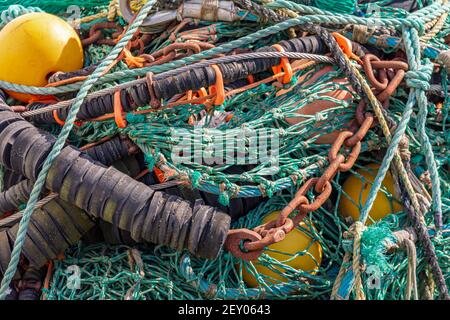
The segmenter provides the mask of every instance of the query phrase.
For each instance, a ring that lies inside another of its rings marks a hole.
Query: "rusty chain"
[[[308,214],[319,209],[329,198],[332,192],[331,182],[337,173],[349,171],[357,160],[362,148],[362,141],[369,131],[376,123],[376,119],[370,112],[366,112],[366,105],[362,99],[356,111],[355,119],[347,130],[341,131],[329,150],[328,159],[329,164],[320,178],[312,178],[306,181],[286,207],[281,211],[277,219],[264,224],[253,229],[238,229],[230,230],[224,247],[236,257],[249,261],[256,260],[262,253],[265,247],[283,240],[287,233],[291,232]],[[377,93],[377,97],[386,109],[388,105],[389,97],[393,94],[402,81],[408,68],[407,63],[397,58],[391,61],[382,61],[374,55],[368,53],[363,60],[363,66],[369,82]],[[311,204],[306,196],[309,191],[314,191],[317,195]],[[341,153],[342,148],[346,151]],[[296,212],[292,218],[291,215]]]
[[[389,105],[389,99],[396,90],[403,80],[405,75],[408,70],[408,65],[402,58],[396,58],[390,61],[381,61],[379,58],[372,54],[366,54],[363,59],[363,67],[369,82],[375,90],[374,91],[377,98],[382,104],[383,108],[387,109]],[[366,118],[366,104],[364,100],[361,100],[356,110],[356,119],[361,126]],[[373,121],[372,128],[376,125],[377,121]]]

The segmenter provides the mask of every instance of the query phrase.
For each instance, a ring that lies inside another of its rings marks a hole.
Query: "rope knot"
[[[284,113],[278,108],[276,108],[271,110],[272,115],[275,120],[283,120],[285,117]]]
[[[422,65],[416,70],[411,70],[406,73],[405,77],[407,86],[419,90],[428,91],[430,88],[430,84],[433,68],[433,64],[428,61],[428,62]]]
[[[407,135],[403,135],[399,143],[399,150],[401,158],[405,161],[409,161],[411,158],[411,153],[409,149],[409,137],[408,139]]]
[[[348,238],[361,238],[362,234],[367,228],[361,221],[355,221],[349,228],[349,229],[346,234]]]

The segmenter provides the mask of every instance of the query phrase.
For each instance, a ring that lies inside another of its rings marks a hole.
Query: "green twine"
[[[326,0],[312,0],[312,5],[320,9],[327,10],[337,13],[346,14],[350,14],[354,12],[356,8],[357,4],[357,0],[335,0],[331,2]]]
[[[387,242],[395,242],[395,238],[393,235],[389,225],[383,221],[373,225],[364,232],[361,239],[361,256],[363,260],[366,265],[372,265],[377,266],[382,273],[386,273],[392,270],[392,266],[390,265],[388,257],[386,255],[387,252],[386,249]]]

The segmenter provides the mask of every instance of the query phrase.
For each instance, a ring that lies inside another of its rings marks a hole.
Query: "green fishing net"
[[[220,115],[229,115],[229,120],[212,126],[215,114],[202,113],[206,107],[201,104],[187,104],[156,112],[127,115],[128,127],[118,129],[113,120],[86,123],[72,134],[71,142],[82,145],[121,133],[128,136],[144,151],[149,169],[162,164],[197,189],[217,194],[222,205],[227,205],[233,197],[265,196],[260,205],[233,224],[233,228],[253,228],[260,225],[271,214],[284,208],[301,185],[310,178],[319,176],[326,166],[330,142],[321,141],[334,132],[347,128],[354,117],[359,98],[336,66],[323,71],[326,65],[317,64],[296,72],[292,83],[280,89],[270,84],[261,84],[251,89],[231,95],[222,106],[214,109]],[[346,198],[360,211],[364,203],[347,193],[342,186],[349,177],[357,177],[367,190],[373,182],[360,174],[368,164],[381,162],[387,143],[380,132],[370,131],[363,141],[361,154],[354,168],[346,173],[338,173],[332,182],[333,194],[321,208],[307,215],[303,223],[296,228],[292,242],[302,240],[303,248],[267,248],[257,261],[245,262],[224,251],[213,261],[196,258],[185,252],[176,252],[161,246],[126,246],[81,242],[66,252],[63,260],[55,261],[49,287],[44,289],[43,297],[48,300],[85,300],[206,299],[329,299],[345,254],[352,251],[352,242],[345,235],[353,221],[340,213],[339,204]],[[364,293],[368,299],[406,299],[409,263],[406,251],[395,246],[395,232],[403,230],[409,221],[401,208],[369,226],[362,239],[361,254],[364,267],[362,275]],[[444,227],[441,233],[435,234],[431,215],[425,218],[446,282],[450,286],[449,230],[450,192],[449,159],[450,135],[448,117],[449,102],[446,91],[445,102],[440,110],[430,103],[426,129],[438,164],[442,192]],[[278,138],[279,151],[277,159],[259,153],[261,161],[239,174],[228,174],[228,169],[237,164],[208,165],[196,159],[215,156],[217,141],[235,140],[235,136],[247,132],[259,135],[269,131]],[[416,121],[413,117],[407,130],[412,171],[426,182],[427,168],[415,130]],[[245,23],[216,23],[217,42],[225,42],[257,32],[262,26]],[[430,271],[422,249],[418,245],[416,271],[421,293],[432,287]],[[70,1],[29,1],[13,1],[27,7],[35,7],[48,12],[63,15]],[[400,88],[390,100],[389,115],[396,122],[400,121],[408,94]],[[86,49],[87,65],[99,63],[112,48],[93,45]],[[77,1],[85,16],[105,10],[110,1]],[[182,165],[173,158],[180,143],[200,146],[199,154],[193,151]],[[385,1],[374,2],[383,18],[403,18],[408,14],[400,9],[385,6]],[[287,38],[287,32],[280,32],[249,46],[254,49],[275,43]],[[368,5],[358,5],[353,1],[342,1],[341,13],[364,12]],[[400,195],[384,186],[380,191],[392,209]],[[450,32],[447,24],[430,43],[435,47],[447,48],[441,39]],[[170,42],[157,37],[148,45],[152,52],[164,47]],[[313,102],[333,105],[319,112],[305,112]],[[95,88],[96,90],[122,83],[128,79],[119,79]],[[323,1],[302,1],[319,8],[325,5]],[[7,9],[10,3],[1,1],[0,11]],[[114,70],[126,70],[127,66],[120,62]],[[346,95],[346,100],[335,96],[336,91]],[[307,195],[311,201],[317,196],[310,191]],[[58,127],[44,129],[57,134]],[[419,8],[428,5],[427,1],[420,1]],[[192,116],[197,123],[193,128]],[[89,23],[82,26],[86,31]]]

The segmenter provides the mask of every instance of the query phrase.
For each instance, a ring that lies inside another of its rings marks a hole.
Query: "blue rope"
[[[372,208],[378,192],[387,173],[394,156],[398,148],[399,143],[404,135],[413,112],[413,107],[416,101],[415,96],[413,92],[411,92],[402,117],[400,122],[389,146],[384,157],[379,170],[378,171],[371,188],[367,199],[361,211],[360,220],[364,225],[369,215],[369,213]]]

